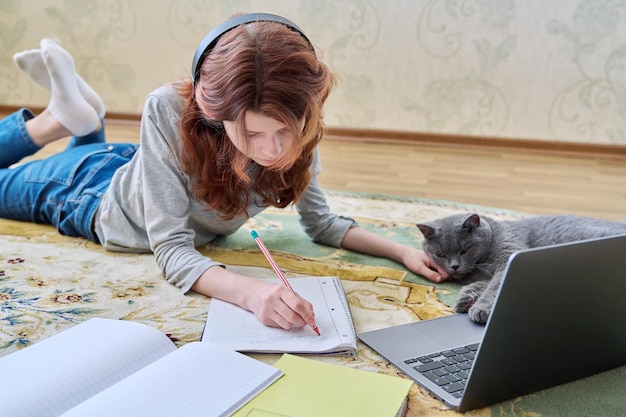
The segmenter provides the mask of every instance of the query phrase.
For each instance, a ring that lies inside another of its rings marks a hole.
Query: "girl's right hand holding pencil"
[[[315,323],[315,318],[312,304],[307,301],[294,292],[289,288],[283,285],[263,282],[259,281],[258,289],[255,292],[253,303],[257,305],[251,306],[251,310],[259,319],[266,326],[282,328],[288,330],[292,328],[300,328],[308,325],[312,327]]]
[[[234,272],[219,266],[214,266],[205,271],[192,287],[192,290],[229,302],[252,312],[266,326],[282,328],[287,330],[300,327],[315,325],[315,317],[312,304],[307,301],[289,288],[283,284],[270,283]]]

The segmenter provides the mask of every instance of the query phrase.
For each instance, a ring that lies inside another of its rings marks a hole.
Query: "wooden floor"
[[[626,158],[607,155],[593,156],[581,154],[566,154],[554,152],[471,145],[450,145],[379,143],[340,139],[329,136],[325,138],[320,147],[323,171],[319,181],[325,189],[378,193],[454,201],[539,214],[570,213],[626,221]],[[134,122],[107,121],[107,139],[111,142],[137,142],[139,135],[138,123]],[[65,148],[66,141],[59,141],[40,151],[41,157]]]

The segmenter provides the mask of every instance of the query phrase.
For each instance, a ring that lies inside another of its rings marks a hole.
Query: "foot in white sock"
[[[30,79],[47,90],[51,90],[51,83],[47,68],[44,62],[40,49],[34,49],[16,53],[13,57],[14,62],[18,68],[22,70]],[[103,118],[106,112],[105,105],[101,98],[81,76],[76,73],[76,78],[79,90],[85,99],[95,110],[99,118]]]
[[[79,89],[73,58],[55,42],[49,39],[43,39],[41,43],[42,50],[41,54],[50,78],[51,90],[51,97],[48,107],[49,112],[58,119],[60,123],[77,136],[83,136],[96,130],[100,123],[100,119],[95,111],[82,95]]]
[[[23,71],[32,81],[48,90],[50,90],[51,85],[49,76],[45,65],[41,56],[41,49],[31,49],[33,50],[28,50],[17,53],[13,56],[13,60],[17,67]]]

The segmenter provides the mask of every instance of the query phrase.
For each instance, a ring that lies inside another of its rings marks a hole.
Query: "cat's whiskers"
[[[477,264],[471,265],[471,269],[467,272],[478,271],[484,272],[486,273],[490,273],[492,272],[491,268],[487,268],[492,265],[489,263],[479,263],[481,264]]]

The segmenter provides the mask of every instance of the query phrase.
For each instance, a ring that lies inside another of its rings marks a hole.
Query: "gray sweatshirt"
[[[217,212],[207,210],[204,204],[193,197],[190,187],[191,181],[181,168],[180,152],[182,143],[178,128],[182,101],[172,84],[160,87],[148,95],[142,116],[139,148],[130,162],[116,171],[96,213],[95,222],[95,231],[103,247],[108,250],[122,252],[153,252],[165,279],[187,292],[204,271],[215,265],[223,265],[199,253],[195,247],[211,242],[218,236],[233,233],[247,221],[245,214],[230,220],[221,220]],[[356,224],[354,220],[331,213],[317,181],[317,176],[321,170],[317,149],[312,166],[313,177],[307,189],[296,205],[300,223],[306,233],[313,241],[339,248],[347,231]],[[251,218],[265,209],[258,196],[254,194],[253,203],[247,208]]]

